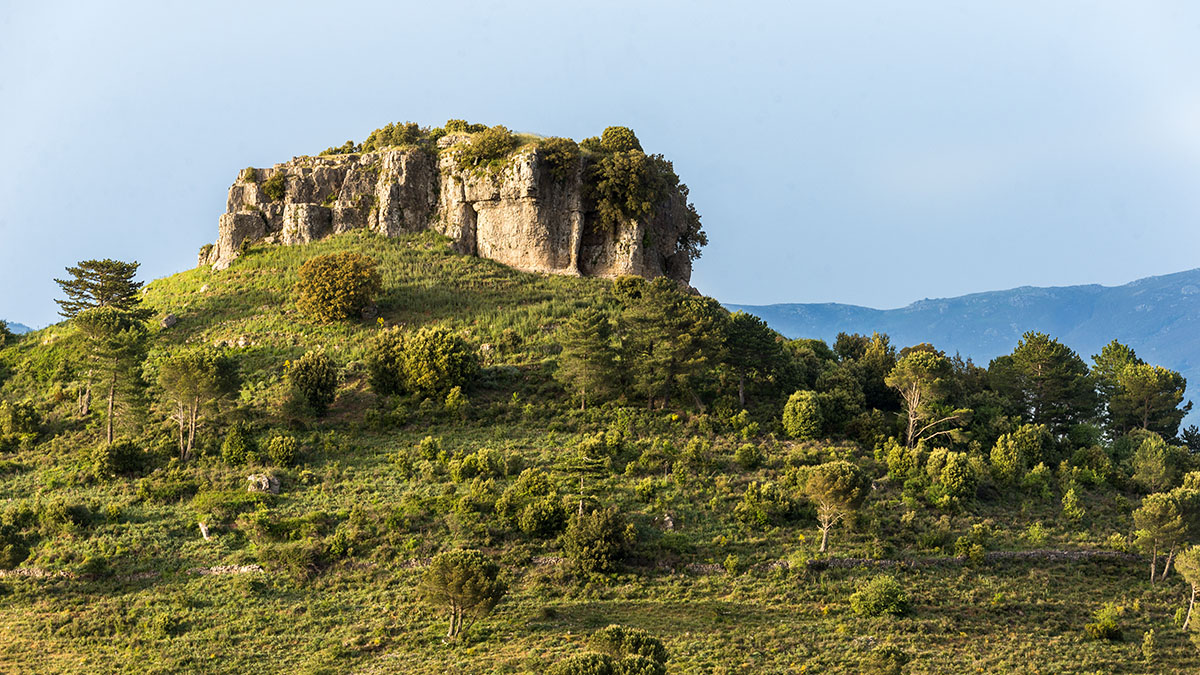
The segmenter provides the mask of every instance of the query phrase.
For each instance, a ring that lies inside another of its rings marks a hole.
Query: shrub
[[[92,457],[96,474],[100,476],[135,475],[142,472],[146,465],[147,455],[137,445],[130,441],[119,441],[115,443],[98,445],[93,451]]]
[[[750,443],[743,443],[735,452],[735,462],[744,470],[752,470],[760,466],[764,460],[764,455],[761,449],[756,444]]]
[[[893,437],[889,437],[884,443],[883,450],[884,460],[888,468],[888,474],[894,481],[905,481],[918,475],[924,466],[929,453],[928,452],[923,441],[919,442],[915,447],[909,448]]]
[[[811,391],[796,391],[789,398],[784,408],[783,415],[783,426],[788,435],[799,440],[813,440],[819,437],[823,422],[821,412],[818,403],[816,393]]]
[[[588,642],[595,651],[617,658],[632,656],[642,656],[660,664],[665,664],[670,656],[661,640],[652,636],[644,630],[612,624],[594,633]]]
[[[567,514],[560,499],[554,496],[540,498],[531,502],[522,510],[518,520],[519,529],[527,535],[541,537],[550,537],[560,533],[567,522]]]
[[[880,645],[872,649],[865,660],[866,672],[878,675],[901,675],[904,667],[912,658],[900,648],[892,645]]]
[[[557,498],[557,492],[546,474],[540,470],[531,468],[523,470],[515,481],[505,489],[495,505],[496,513],[502,518],[511,523],[516,523],[520,515],[525,511],[526,507],[536,501],[548,498]]]
[[[7,570],[15,568],[28,558],[30,552],[28,539],[23,535],[20,524],[9,522],[0,522],[0,570]]]
[[[469,123],[465,120],[457,119],[450,119],[445,123],[444,128],[447,133],[476,133],[486,130],[487,126],[483,124],[473,124]]]
[[[461,417],[465,416],[470,404],[469,399],[463,394],[461,386],[454,386],[450,390],[446,397],[444,405],[445,409],[448,414]]]
[[[460,148],[457,161],[460,169],[467,169],[482,163],[489,163],[494,160],[504,159],[517,146],[517,139],[507,128],[501,125],[496,125],[478,133],[466,144]]]
[[[896,616],[904,614],[908,609],[909,603],[903,588],[895,578],[889,575],[880,575],[860,586],[857,591],[850,596],[850,604],[853,611],[860,615],[874,617],[884,615],[891,615]]]
[[[0,400],[0,452],[5,452],[22,445],[28,445],[36,441],[42,422],[41,417],[32,403],[26,402],[11,403],[7,401]]]
[[[1012,433],[1002,435],[997,441],[991,452],[991,460],[994,474],[999,480],[1013,484],[1024,475],[1031,465],[1042,461],[1043,450],[1051,441],[1049,432],[1045,425],[1024,424]]]
[[[629,128],[621,126],[611,126],[604,129],[601,135],[599,144],[602,150],[609,152],[615,152],[642,151],[642,147],[634,132]]]
[[[451,464],[450,473],[453,480],[458,483],[476,477],[487,478],[495,478],[504,476],[506,468],[505,458],[501,452],[487,448],[482,448],[473,453],[469,454]]]
[[[276,433],[270,437],[264,446],[265,453],[272,464],[276,466],[285,467],[293,465],[296,460],[298,452],[298,443],[296,438],[290,434]]]
[[[1074,524],[1079,524],[1082,520],[1085,514],[1085,510],[1081,507],[1074,487],[1071,487],[1064,495],[1062,502],[1064,516]]]
[[[579,164],[580,152],[579,146],[571,139],[554,137],[541,140],[538,144],[539,156],[555,181],[564,182],[573,175]]]
[[[261,188],[264,195],[273,202],[283,199],[286,194],[286,177],[282,171],[277,171],[273,176],[262,184]]]
[[[636,532],[615,507],[572,514],[566,531],[563,536],[563,550],[572,567],[577,573],[588,576],[615,572],[629,551],[636,538]]]
[[[299,296],[298,305],[302,312],[318,321],[333,321],[344,320],[361,315],[362,310],[370,304],[374,296],[381,288],[381,277],[376,268],[377,262],[372,258],[358,253],[341,252],[311,258],[300,267],[296,289]]]
[[[747,487],[740,502],[735,506],[733,514],[736,519],[745,525],[762,529],[780,524],[789,518],[795,508],[791,499],[773,483],[765,483],[751,482]]]
[[[302,398],[318,417],[323,416],[335,398],[339,377],[338,369],[331,358],[323,352],[309,351],[298,360],[289,363],[286,372],[287,379],[295,392]]]
[[[413,333],[407,333],[394,329],[383,333],[375,340],[368,355],[367,364],[371,385],[377,394],[383,396],[402,393],[441,394],[468,383],[478,373],[479,365],[477,354],[461,337],[442,328],[427,326]]]
[[[1094,621],[1085,626],[1086,633],[1092,638],[1113,641],[1122,640],[1123,632],[1119,625],[1118,620],[1123,613],[1123,608],[1109,602],[1096,611],[1093,616]]]
[[[244,424],[238,423],[233,425],[222,444],[221,451],[222,458],[226,463],[236,466],[244,465],[252,460],[256,450],[254,439]]]

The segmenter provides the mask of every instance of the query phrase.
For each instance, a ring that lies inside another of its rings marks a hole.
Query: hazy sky
[[[266,166],[365,135],[386,122],[409,120],[435,126],[452,117],[580,140],[611,124],[634,127],[647,151],[665,153],[689,186],[711,241],[692,278],[699,290],[729,303],[843,302],[893,308],[915,300],[1024,285],[1111,284],[1200,265],[1200,2],[1110,2],[673,2],[169,2],[4,2],[0,13],[0,317],[40,327],[57,319],[53,278],[80,258],[139,259],[146,280],[194,266],[198,247],[214,240],[229,185],[244,165]]]

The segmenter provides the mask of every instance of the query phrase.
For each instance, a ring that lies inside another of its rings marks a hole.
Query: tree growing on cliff
[[[617,381],[616,351],[612,343],[613,330],[606,314],[588,307],[572,316],[563,327],[562,348],[555,377],[567,388],[578,392],[582,411],[586,406],[588,397],[595,399],[611,394]]]
[[[173,418],[177,424],[180,461],[187,461],[191,456],[201,416],[205,408],[236,392],[240,385],[235,362],[226,355],[212,348],[201,348],[176,352],[159,365],[158,383],[171,402]]]
[[[358,253],[342,252],[311,258],[301,266],[296,290],[299,296],[298,305],[302,312],[319,321],[333,321],[346,320],[359,315],[372,301],[381,288],[382,280],[375,259]]]
[[[71,319],[86,310],[101,307],[112,307],[126,312],[135,319],[143,320],[149,316],[150,311],[141,307],[141,294],[142,282],[132,281],[139,266],[138,262],[124,262],[110,259],[81,261],[75,266],[66,268],[70,279],[54,279],[67,298],[54,300],[60,307],[60,315]]]
[[[106,442],[112,445],[117,414],[137,402],[144,385],[140,372],[146,353],[148,333],[146,327],[135,314],[110,305],[106,305],[83,310],[75,316],[74,324],[84,336],[92,375],[97,378],[106,393]]]

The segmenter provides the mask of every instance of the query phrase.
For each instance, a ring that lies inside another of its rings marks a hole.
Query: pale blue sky
[[[613,124],[632,126],[648,151],[666,154],[690,188],[712,242],[694,271],[693,285],[727,303],[836,301],[892,308],[918,299],[1025,285],[1108,284],[1200,266],[1200,6],[1187,2],[718,2],[338,2],[159,2],[11,2],[0,4],[0,315],[38,327],[56,320],[54,277],[80,258],[139,259],[147,280],[192,267],[198,247],[213,240],[228,187],[242,166],[268,165],[365,135],[386,122],[408,120],[435,126],[452,117],[580,139]]]

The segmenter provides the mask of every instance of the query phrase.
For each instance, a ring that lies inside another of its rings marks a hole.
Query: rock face
[[[520,270],[545,273],[611,277],[623,275],[667,276],[685,283],[691,278],[691,257],[678,243],[689,227],[686,193],[678,189],[666,195],[646,219],[627,221],[617,228],[600,226],[586,195],[582,158],[563,179],[555,178],[540,151],[534,147],[520,148],[497,169],[460,169],[452,145],[463,138],[451,136],[440,139],[438,154],[422,149],[394,149],[375,152],[300,158],[265,169],[244,169],[228,193],[227,212],[220,216],[217,242],[200,253],[199,264],[224,269],[238,256],[244,243],[263,241],[287,244],[304,243],[353,229],[367,229],[389,237],[431,228],[451,238],[458,252],[492,259]]]

